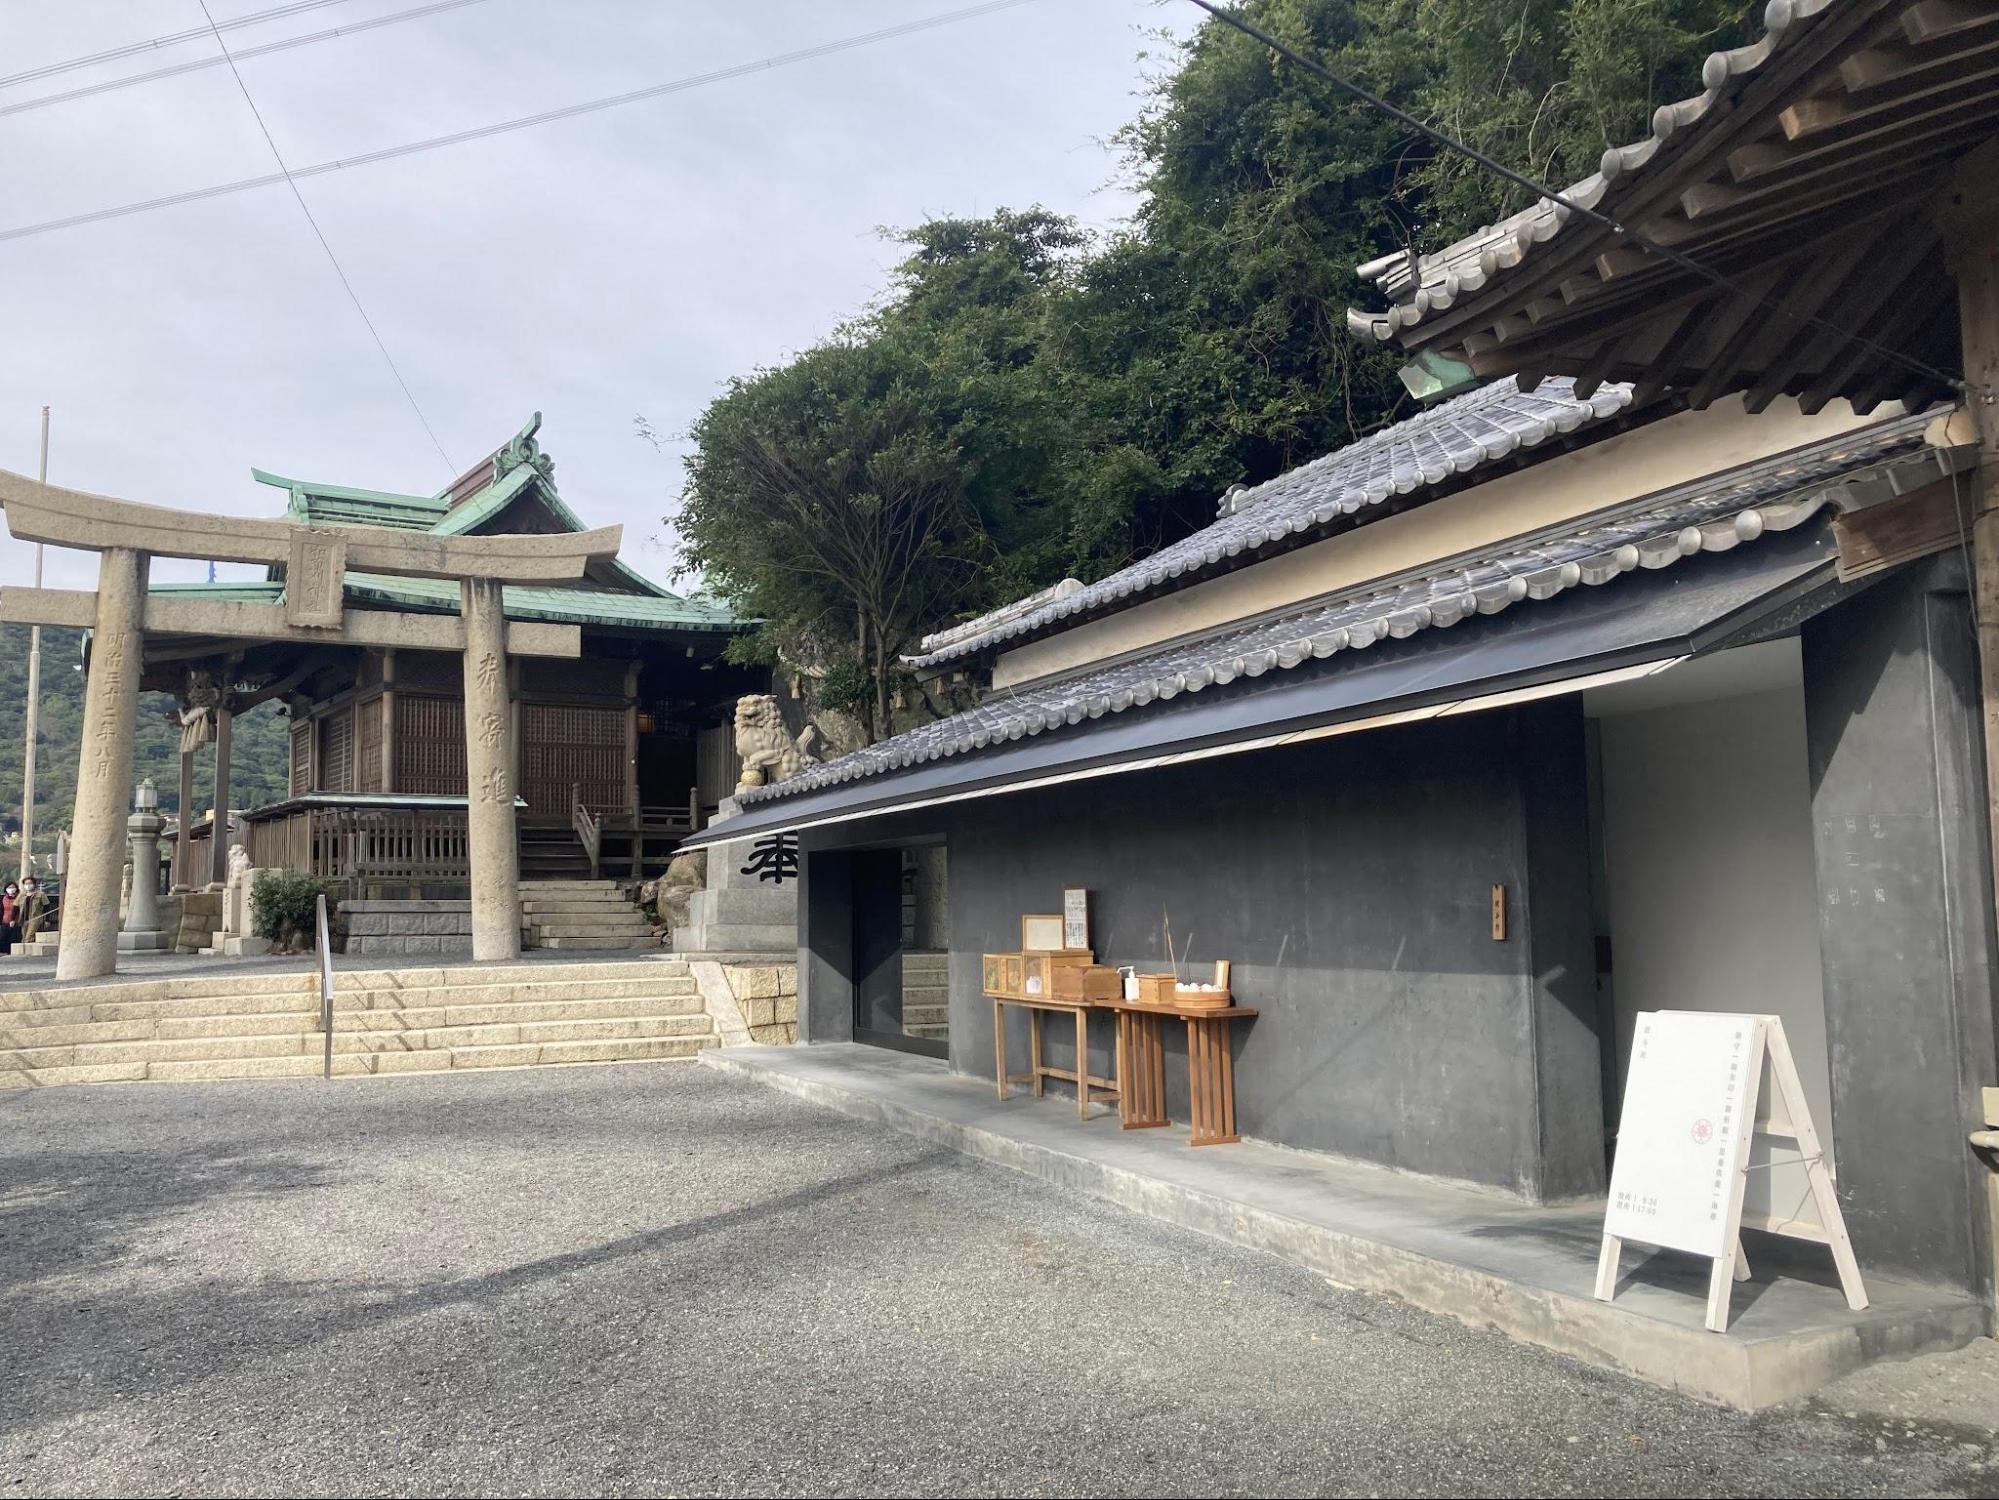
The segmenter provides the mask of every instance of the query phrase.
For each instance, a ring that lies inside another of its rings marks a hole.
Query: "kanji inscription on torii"
[[[92,978],[113,972],[117,950],[118,902],[145,631],[240,640],[308,640],[462,651],[466,660],[467,821],[472,890],[474,957],[485,961],[519,956],[518,867],[506,661],[509,650],[574,658],[581,650],[576,626],[507,625],[501,585],[573,583],[592,561],[614,558],[622,535],[618,526],[582,533],[446,536],[359,525],[334,531],[289,522],[185,512],[52,487],[0,469],[0,503],[14,538],[99,552],[99,586],[94,594],[50,589],[0,588],[0,621],[92,628],[94,645],[88,677],[58,979]],[[282,605],[227,600],[147,599],[147,573],[151,555],[284,567],[287,599]],[[345,607],[344,576],[349,564],[363,571],[458,580],[461,617]]]

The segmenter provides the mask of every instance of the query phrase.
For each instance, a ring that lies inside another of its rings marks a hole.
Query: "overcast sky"
[[[1106,138],[1136,110],[1150,32],[1190,28],[1193,8],[1150,0],[1041,1],[588,116],[302,181],[299,187],[457,470],[493,450],[539,408],[561,493],[590,524],[624,523],[626,560],[664,580],[671,541],[660,519],[681,482],[678,457],[659,457],[633,434],[634,414],[678,434],[728,379],[810,345],[881,290],[895,255],[876,228],[1039,202],[1102,228],[1132,211]],[[435,492],[450,478],[287,189],[279,185],[0,243],[0,467],[33,474],[40,406],[53,406],[50,482],[153,503],[245,514],[276,514],[281,495],[250,480],[252,465],[294,477],[406,492]],[[972,0],[479,0],[438,14],[243,61],[242,75],[288,163],[297,168],[746,63],[967,6]],[[226,66],[0,117],[0,231],[272,172],[270,151]],[[199,0],[0,0],[0,76],[204,25]],[[424,0],[348,0],[224,33],[233,52],[415,8]],[[216,54],[211,37],[0,89],[0,106]],[[89,587],[95,559],[50,549],[48,583]],[[0,537],[0,583],[29,580],[31,547]],[[272,8],[278,0],[208,0],[217,22]],[[155,579],[199,578],[201,563],[160,560]]]

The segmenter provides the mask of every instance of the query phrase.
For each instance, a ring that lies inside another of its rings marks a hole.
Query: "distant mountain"
[[[83,679],[80,668],[82,631],[45,628],[42,639],[41,710],[38,738],[35,827],[37,851],[53,848],[55,832],[70,825],[80,749]],[[25,625],[0,625],[0,839],[18,836],[22,797],[26,695],[30,632]],[[280,800],[288,791],[288,720],[279,704],[266,703],[235,720],[232,737],[231,801],[240,808]],[[141,694],[135,755],[135,781],[149,776],[157,787],[161,811],[178,811],[178,731],[165,717],[175,706],[169,694]],[[195,807],[205,811],[212,798],[213,748],[196,757]]]

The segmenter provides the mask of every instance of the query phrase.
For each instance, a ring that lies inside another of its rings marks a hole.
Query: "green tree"
[[[1177,42],[1120,145],[1141,206],[1131,225],[1101,240],[1042,208],[933,221],[896,235],[906,252],[881,302],[824,346],[733,383],[697,422],[681,521],[690,559],[725,597],[767,623],[744,651],[819,663],[886,733],[897,643],[1072,575],[1093,580],[1208,523],[1230,485],[1261,482],[1409,412],[1393,353],[1353,342],[1343,327],[1346,307],[1375,300],[1353,269],[1396,245],[1433,249],[1522,204],[1505,183],[1328,85],[1236,30],[1212,19]],[[1655,103],[1697,89],[1701,57],[1744,36],[1741,0],[1244,0],[1240,13],[1287,44],[1521,169],[1563,185],[1594,170],[1604,147],[1640,135]],[[786,455],[794,495],[807,471],[855,498],[877,495],[866,470],[876,451],[916,453],[955,498],[950,519],[891,610],[859,603],[849,577],[830,578],[814,530],[843,509],[792,507],[785,526],[768,514],[775,455]]]
[[[961,592],[978,532],[965,504],[965,468],[951,444],[924,420],[920,391],[887,348],[850,338],[823,345],[790,365],[739,383],[696,424],[697,452],[680,521],[688,562],[763,621],[761,631],[737,654],[781,651],[794,659],[859,664],[845,695],[872,739],[889,733],[895,661],[919,625]]]
[[[42,640],[41,709],[38,730],[35,827],[37,853],[52,852],[57,831],[70,826],[81,747],[83,632],[45,627]],[[237,718],[232,733],[231,798],[237,807],[252,807],[282,799],[288,793],[288,722],[279,704],[266,703]],[[0,836],[18,836],[24,771],[26,686],[30,630],[24,625],[0,625]],[[178,812],[178,730],[168,719],[174,703],[167,694],[140,694],[133,780],[153,779],[163,811]],[[212,803],[213,753],[205,752],[196,759],[195,808],[203,811]]]

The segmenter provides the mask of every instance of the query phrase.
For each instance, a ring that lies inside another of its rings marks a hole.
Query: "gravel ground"
[[[694,1065],[663,1064],[358,1081],[109,1086],[19,1093],[0,1101],[0,1484],[28,1494],[1502,1494],[1994,1494],[1997,1433],[1852,1406],[1814,1404],[1752,1417],[1718,1411],[1314,1278],[1291,1267],[886,1132]]]

